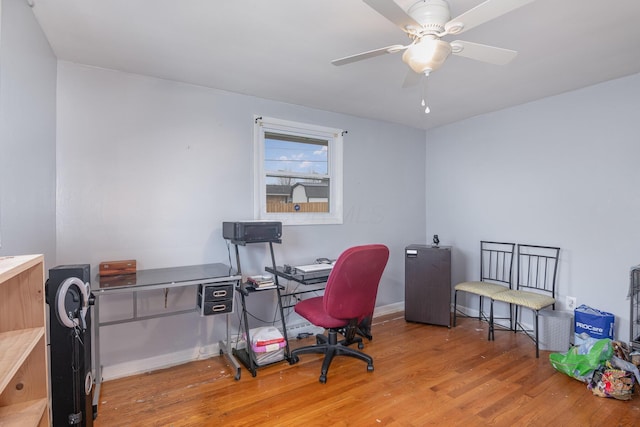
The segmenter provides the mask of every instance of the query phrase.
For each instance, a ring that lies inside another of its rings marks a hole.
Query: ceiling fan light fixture
[[[402,59],[414,72],[421,74],[429,73],[439,68],[451,53],[451,47],[449,43],[438,39],[424,38],[421,41],[409,47],[403,54]]]

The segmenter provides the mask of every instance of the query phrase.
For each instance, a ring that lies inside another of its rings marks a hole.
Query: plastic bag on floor
[[[595,371],[603,366],[613,355],[613,347],[610,339],[603,339],[597,340],[592,338],[585,341],[579,346],[573,347],[565,353],[551,353],[549,356],[550,362],[555,369],[573,378],[586,383],[590,382]]]
[[[605,367],[596,370],[591,381],[588,386],[596,396],[614,398],[620,400],[630,400],[632,397],[635,378],[633,373],[622,369],[616,369],[611,363],[607,362]]]

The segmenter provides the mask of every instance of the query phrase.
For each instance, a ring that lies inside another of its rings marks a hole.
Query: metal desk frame
[[[137,302],[138,298],[138,292],[143,292],[160,289],[166,289],[224,282],[235,282],[234,287],[240,282],[241,276],[235,273],[229,266],[220,263],[210,264],[147,270],[140,270],[134,274],[106,277],[96,276],[92,288],[92,292],[96,298],[93,313],[92,327],[93,331],[93,359],[92,366],[95,382],[93,402],[94,408],[98,405],[102,380],[102,366],[100,362],[100,327],[188,313],[197,313],[194,300],[194,309],[178,310],[143,316],[138,316]],[[99,311],[100,307],[99,300],[101,296],[118,294],[131,293],[133,301],[132,316],[128,318],[100,323]],[[240,365],[231,353],[229,347],[230,327],[229,312],[226,316],[226,341],[219,341],[220,354],[226,356],[235,369],[235,379],[240,380]]]
[[[236,348],[232,350],[232,354],[238,358],[254,377],[257,375],[257,369],[261,367],[255,361],[249,340],[250,334],[250,329],[248,319],[248,312],[246,299],[251,293],[267,291],[271,289],[259,290],[255,290],[250,286],[245,283],[242,283],[236,288],[240,295],[242,307],[242,318],[241,322],[244,326],[244,333],[247,338],[246,348],[242,349]],[[236,260],[236,267],[238,274],[242,274],[241,264],[239,250],[239,246],[245,246],[251,244],[264,243],[268,244],[273,267],[276,267],[273,243],[281,243],[281,239],[273,239],[271,240],[250,242],[234,240],[229,241],[234,245]],[[282,331],[285,338],[287,338],[286,325],[283,308],[281,302],[281,286],[279,285],[278,276],[274,277],[275,286],[273,289],[277,294],[277,303],[281,321]],[[289,343],[287,339],[284,350],[285,360],[289,359]]]

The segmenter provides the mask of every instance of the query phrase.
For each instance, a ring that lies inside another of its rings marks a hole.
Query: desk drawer
[[[203,284],[198,286],[197,307],[198,311],[201,316],[205,316],[212,315],[229,313],[233,312],[234,298],[234,292],[235,282],[220,282],[222,283]]]
[[[200,315],[205,316],[212,315],[229,313],[233,312],[233,299],[228,299],[230,300],[225,300],[212,302],[204,301],[199,301],[198,306],[199,311]]]
[[[210,302],[211,301],[216,301],[228,299],[233,299],[234,283],[223,282],[225,283],[213,284],[209,284],[199,285],[199,294],[203,294],[204,301]]]

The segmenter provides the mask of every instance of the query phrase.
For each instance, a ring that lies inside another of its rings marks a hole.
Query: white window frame
[[[267,117],[254,116],[254,216],[255,220],[280,221],[285,225],[343,224],[343,130]],[[328,173],[330,185],[329,212],[323,213],[272,213],[266,212],[266,173],[264,165],[265,147],[265,132],[278,133],[320,139],[326,139],[328,143]]]

